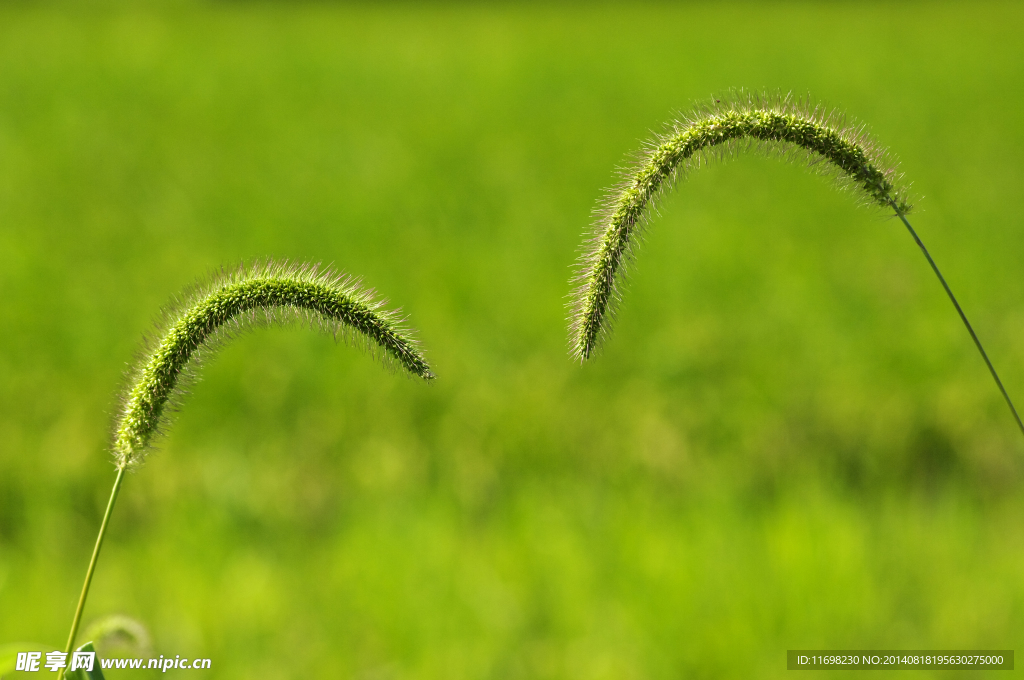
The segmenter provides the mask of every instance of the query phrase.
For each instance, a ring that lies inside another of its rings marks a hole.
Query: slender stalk
[[[128,466],[137,465],[161,427],[167,406],[181,391],[181,380],[203,355],[210,353],[219,343],[246,328],[298,319],[337,335],[358,334],[369,347],[376,347],[412,374],[429,381],[435,377],[411,335],[401,327],[401,320],[395,313],[382,310],[382,304],[349,277],[342,277],[315,265],[280,263],[268,261],[222,273],[185,296],[176,306],[165,310],[165,324],[133,372],[115,429],[111,450],[115,457],[117,475],[96,541],[68,639],[66,654],[72,651],[111,514]],[[57,679],[62,680],[66,674],[62,668]]]
[[[74,617],[65,652],[70,656],[78,630],[94,572],[113,508],[125,475],[126,466],[119,466],[111,494],[101,524]],[[63,680],[66,669],[60,669],[57,680]]]
[[[932,268],[971,336],[1008,406],[1020,430],[1024,435],[1024,425],[1005,388],[974,330],[950,288],[927,249],[907,219],[904,212],[896,202],[890,198],[889,203],[906,227]]]
[[[813,168],[820,170],[821,166],[858,191],[867,202],[892,208],[914,238],[946,292],[977,347],[1023,435],[1024,423],[969,321],[930,254],[906,218],[912,207],[908,200],[907,187],[888,153],[865,134],[864,128],[847,122],[840,113],[785,96],[740,92],[697,108],[693,113],[674,122],[670,130],[650,142],[635,166],[624,173],[622,183],[605,201],[591,239],[580,259],[574,308],[570,322],[570,343],[572,355],[583,362],[593,355],[609,328],[611,311],[620,295],[624,268],[633,257],[640,232],[649,219],[652,204],[675,179],[717,157],[729,156],[742,151],[776,151],[784,158],[805,157]]]

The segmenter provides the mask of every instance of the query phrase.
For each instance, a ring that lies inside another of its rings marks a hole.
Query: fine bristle
[[[700,104],[666,125],[663,133],[643,144],[634,161],[621,174],[619,183],[608,191],[597,209],[592,232],[582,246],[572,295],[570,325],[570,347],[572,355],[582,362],[593,355],[609,331],[621,295],[625,273],[636,252],[646,225],[656,211],[658,199],[687,173],[710,163],[751,152],[805,163],[813,172],[833,177],[841,187],[854,190],[864,204],[888,207],[903,215],[910,213],[909,190],[892,155],[869,136],[864,126],[847,118],[841,111],[787,94],[735,90]]]
[[[404,325],[405,320],[397,310],[384,310],[385,303],[356,279],[315,264],[279,262],[270,259],[230,269],[223,269],[190,286],[162,310],[154,331],[146,336],[144,345],[128,374],[113,434],[112,450],[119,468],[138,462],[164,428],[168,413],[178,405],[189,384],[194,382],[202,362],[212,356],[221,345],[237,335],[256,328],[298,322],[368,351],[389,367],[400,368],[429,381],[434,376],[411,332]]]

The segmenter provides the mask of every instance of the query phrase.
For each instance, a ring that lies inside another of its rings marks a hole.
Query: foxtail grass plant
[[[384,303],[353,279],[313,265],[265,262],[220,273],[186,291],[164,311],[156,332],[150,337],[128,375],[112,437],[111,447],[117,472],[84,581],[65,651],[72,652],[94,571],[113,508],[127,471],[139,465],[166,424],[169,410],[180,401],[185,387],[196,379],[197,368],[223,342],[249,329],[298,321],[368,349],[389,364],[427,381],[435,378],[420,349],[396,312],[383,310]]]
[[[613,309],[619,300],[625,269],[635,255],[639,234],[650,219],[652,207],[665,190],[690,171],[712,162],[748,151],[806,162],[813,171],[833,176],[839,184],[856,192],[864,203],[893,210],[924,255],[971,336],[1023,435],[1024,425],[976,333],[941,272],[907,218],[913,207],[909,199],[909,188],[890,153],[869,136],[864,126],[849,122],[841,112],[787,95],[755,94],[739,91],[699,106],[690,113],[670,123],[667,132],[647,143],[635,164],[623,173],[621,184],[612,190],[601,206],[593,234],[580,259],[570,325],[571,352],[580,362],[591,358],[608,332]]]
[[[92,622],[85,630],[84,637],[95,645],[97,651],[106,652],[112,650],[117,650],[136,657],[147,657],[151,655],[152,647],[150,634],[142,623],[125,615],[114,614],[105,616]]]

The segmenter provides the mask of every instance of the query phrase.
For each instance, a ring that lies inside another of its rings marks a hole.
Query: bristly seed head
[[[196,364],[223,341],[250,328],[301,320],[336,336],[355,341],[412,374],[430,381],[434,376],[411,334],[403,328],[398,313],[382,310],[384,302],[375,299],[372,291],[361,288],[357,280],[308,264],[297,265],[268,261],[217,274],[208,281],[197,285],[163,313],[163,322],[129,374],[113,436],[112,449],[119,469],[138,462],[160,429],[170,403],[180,396],[184,384],[193,378]]]
[[[868,136],[863,126],[848,122],[840,112],[788,96],[737,92],[713,100],[670,124],[668,132],[649,143],[636,164],[623,174],[623,181],[602,205],[592,239],[580,261],[570,327],[570,343],[573,356],[582,361],[593,355],[610,324],[611,309],[617,300],[625,266],[633,257],[637,233],[649,216],[652,205],[662,192],[689,169],[747,150],[805,160],[815,171],[833,175],[842,184],[857,191],[867,203],[894,208],[905,216],[912,208],[895,161]]]

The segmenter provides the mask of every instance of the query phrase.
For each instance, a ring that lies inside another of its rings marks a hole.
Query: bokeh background
[[[1024,648],[1024,442],[954,311],[903,226],[796,166],[751,156],[699,171],[666,199],[638,260],[612,337],[601,356],[582,368],[568,358],[565,322],[571,267],[597,201],[642,140],[677,111],[733,86],[790,90],[845,108],[898,154],[920,200],[913,220],[974,323],[1012,395],[1024,406],[1024,231],[1019,202],[1024,176],[1024,10],[1019,3],[728,3],[704,5],[349,4],[284,2],[23,3],[0,5],[0,640],[63,645],[113,473],[105,443],[122,374],[161,305],[185,285],[217,268],[265,256],[322,262],[361,276],[409,314],[440,377],[430,386],[384,370],[364,354],[298,327],[260,331],[233,342],[207,368],[159,449],[122,489],[84,620],[124,613],[148,625],[158,654],[211,657],[215,678],[544,679],[783,677],[786,648]]]

